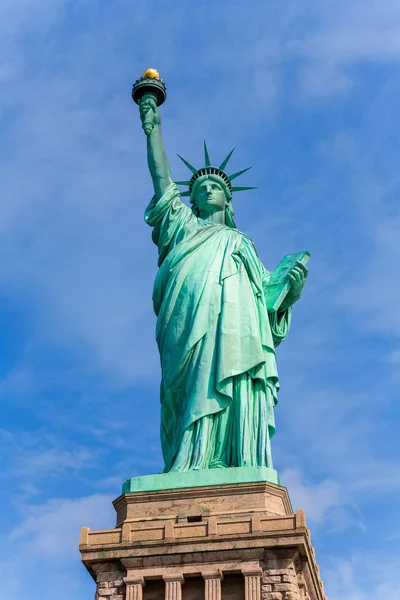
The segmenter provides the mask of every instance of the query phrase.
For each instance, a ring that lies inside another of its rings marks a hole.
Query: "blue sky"
[[[231,170],[254,166],[241,181],[259,189],[234,196],[237,225],[253,238],[266,268],[273,269],[284,254],[308,248],[312,253],[309,278],[301,302],[295,307],[291,334],[277,352],[282,386],[273,449],[275,464],[296,508],[305,508],[329,600],[368,600],[400,597],[398,574],[400,527],[398,516],[400,481],[399,445],[400,317],[399,298],[400,224],[399,194],[400,4],[393,0],[316,1],[188,2],[69,0],[2,0],[0,11],[0,265],[1,538],[0,561],[3,597],[34,600],[91,599],[95,585],[78,560],[79,527],[106,528],[115,525],[111,500],[119,495],[122,482],[130,476],[158,472],[162,467],[159,439],[159,367],[150,292],[156,271],[156,252],[142,214],[152,192],[146,164],[145,139],[130,94],[131,85],[146,67],[157,67],[168,86],[168,101],[162,108],[164,136],[174,179],[187,178],[176,152],[201,167],[203,137],[217,162],[235,145]]]

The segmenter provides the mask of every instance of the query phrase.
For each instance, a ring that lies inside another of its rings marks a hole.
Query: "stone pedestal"
[[[95,600],[325,600],[324,592],[303,511],[293,514],[286,488],[266,482],[255,482],[227,485],[129,493],[121,495],[114,503],[117,514],[117,523],[115,529],[94,531],[86,527],[81,528],[80,547],[83,562],[97,584]]]

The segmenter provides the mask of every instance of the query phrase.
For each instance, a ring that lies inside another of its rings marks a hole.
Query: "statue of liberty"
[[[275,430],[274,413],[279,385],[275,349],[288,335],[293,304],[299,299],[307,274],[306,261],[295,260],[287,272],[287,293],[277,309],[272,311],[267,301],[274,275],[264,267],[250,238],[236,227],[232,199],[233,192],[251,188],[233,186],[231,182],[248,169],[228,176],[225,170],[232,151],[219,167],[212,166],[206,144],[204,167],[197,169],[182,158],[192,175],[188,182],[176,182],[190,186],[188,192],[180,192],[171,179],[169,165],[162,138],[160,114],[155,96],[145,95],[139,101],[140,117],[147,136],[148,165],[154,188],[154,195],[145,212],[145,220],[152,229],[152,238],[158,249],[158,272],[154,283],[153,302],[157,318],[156,337],[161,359],[161,440],[166,472],[219,468],[256,466],[272,468],[271,439]],[[191,207],[183,203],[181,197],[189,195]]]

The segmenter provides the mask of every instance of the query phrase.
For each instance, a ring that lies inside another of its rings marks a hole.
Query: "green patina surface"
[[[181,472],[174,472],[143,476],[131,478],[126,481],[122,488],[122,493],[129,493],[189,488],[220,485],[259,482],[265,481],[273,484],[280,485],[278,473],[273,469],[262,467],[239,467],[235,468],[198,470],[193,470]]]
[[[134,99],[138,102],[143,128],[147,137],[148,164],[154,187],[154,196],[145,212],[145,220],[152,229],[152,239],[159,249],[158,272],[154,283],[153,302],[157,320],[156,337],[160,354],[162,371],[161,392],[161,441],[165,464],[164,475],[153,475],[129,479],[123,491],[139,491],[265,480],[278,483],[278,476],[272,467],[271,440],[275,430],[274,412],[279,386],[275,349],[288,335],[293,304],[300,296],[307,274],[307,266],[294,254],[284,268],[271,273],[262,264],[252,240],[235,226],[232,193],[251,188],[231,185],[231,181],[248,170],[227,175],[226,167],[232,153],[217,167],[213,167],[206,145],[204,149],[204,166],[198,169],[183,159],[191,174],[190,180],[178,183],[189,186],[189,192],[180,192],[170,176],[170,168],[162,139],[160,114],[157,105],[166,100],[161,80],[152,81],[148,91],[143,77],[134,88]],[[190,207],[181,200],[184,195],[190,196]]]

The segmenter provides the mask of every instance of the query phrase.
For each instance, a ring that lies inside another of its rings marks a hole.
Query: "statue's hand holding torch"
[[[139,107],[139,111],[143,129],[147,137],[150,135],[154,128],[160,126],[161,122],[161,116],[159,111],[155,100],[153,96],[149,95],[145,95],[140,101]]]
[[[158,108],[166,99],[166,87],[159,75],[158,71],[154,69],[147,69],[143,74],[141,78],[135,82],[132,92],[132,99],[139,105],[140,117],[142,122],[142,126],[146,136],[149,136],[155,127],[160,126],[161,122],[161,117]]]

